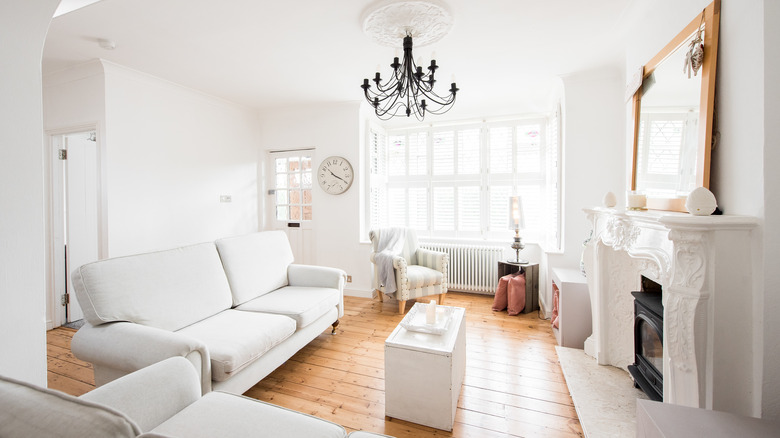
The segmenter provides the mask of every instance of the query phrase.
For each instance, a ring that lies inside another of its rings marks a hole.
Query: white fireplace
[[[664,310],[663,339],[663,392],[664,402],[751,415],[757,402],[756,389],[761,382],[760,367],[754,318],[753,287],[753,247],[756,218],[740,216],[695,216],[678,213],[647,211],[636,212],[602,208],[585,209],[593,230],[592,238],[585,249],[584,258],[591,301],[593,332],[584,349],[601,364],[624,368],[634,363],[634,309],[631,291],[639,291],[641,275],[662,285]]]

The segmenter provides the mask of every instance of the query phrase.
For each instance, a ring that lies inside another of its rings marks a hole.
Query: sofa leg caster
[[[339,320],[336,320],[332,325],[332,330],[331,334],[336,334],[336,328],[339,324]]]

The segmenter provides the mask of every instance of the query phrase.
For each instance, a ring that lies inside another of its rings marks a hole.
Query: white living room
[[[780,235],[771,224],[780,222],[780,152],[780,85],[775,45],[780,43],[780,3],[773,0],[617,0],[577,1],[359,0],[275,2],[240,0],[4,0],[0,6],[1,97],[0,224],[0,436],[147,436],[534,437],[777,436],[780,432],[780,299],[770,286],[780,283]]]

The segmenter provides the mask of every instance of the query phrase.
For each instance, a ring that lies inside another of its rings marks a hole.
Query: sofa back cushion
[[[50,437],[74,438],[79,437],[135,437],[142,432],[135,422],[121,413],[99,404],[79,399],[59,392],[0,376],[0,436],[7,438]]]
[[[286,234],[282,231],[265,231],[242,236],[221,239],[216,241],[216,245],[233,295],[233,305],[238,305],[277,289],[288,285],[287,268],[294,260],[292,251]]]
[[[231,307],[232,300],[229,285],[221,264],[219,256],[212,242],[163,251],[115,258],[87,264],[73,271],[72,277],[77,296],[87,321],[94,326],[109,322],[126,321],[163,329],[174,331],[211,316]]]

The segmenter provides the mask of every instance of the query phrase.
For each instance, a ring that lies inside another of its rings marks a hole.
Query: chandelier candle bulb
[[[436,308],[437,304],[436,300],[430,300],[430,302],[426,308],[426,324],[430,324],[432,325],[436,323]]]

